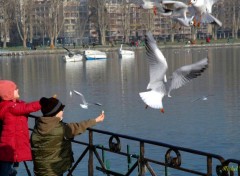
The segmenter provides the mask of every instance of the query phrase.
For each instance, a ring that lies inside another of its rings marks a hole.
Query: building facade
[[[75,43],[79,45],[85,43],[97,43],[100,39],[99,21],[101,15],[98,10],[98,4],[99,0],[51,0],[34,0],[34,4],[32,8],[33,12],[33,39],[38,44],[45,45],[49,44],[49,40],[51,29],[54,26],[57,39],[56,43],[61,43],[71,44]],[[107,23],[105,27],[105,37],[107,42],[115,41],[124,42],[129,42],[132,40],[141,40],[146,32],[147,31],[151,30],[157,39],[166,41],[175,38],[175,40],[189,39],[192,38],[193,28],[189,27],[181,27],[173,20],[169,17],[162,16],[161,14],[154,15],[152,10],[139,9],[139,4],[130,0],[103,0],[100,2],[105,2],[104,9],[107,15],[104,14],[104,18]],[[212,34],[212,31],[217,29],[217,38],[226,38],[238,36],[240,23],[240,1],[236,0],[222,1],[217,2],[213,7],[213,15],[222,21],[223,26],[214,28],[213,25],[203,25],[199,28],[197,28],[197,37],[202,39]],[[2,10],[4,9],[0,7],[0,36],[3,36],[3,26],[4,20]],[[52,17],[54,9],[56,12],[57,18],[53,19]],[[54,3],[58,3],[57,8],[52,7]]]

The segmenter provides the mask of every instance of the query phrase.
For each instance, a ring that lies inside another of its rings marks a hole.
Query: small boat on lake
[[[68,54],[67,54],[63,56],[63,60],[66,62],[73,62],[82,61],[83,60],[83,56],[80,54],[76,54],[68,49],[69,48],[64,47],[63,48],[67,50]]]
[[[134,58],[135,56],[135,52],[130,50],[123,50],[122,47],[122,43],[121,46],[119,49],[119,57],[122,58]]]
[[[107,57],[106,53],[98,50],[93,50],[89,49],[84,51],[84,56],[86,60],[93,60],[102,59],[106,59]]]
[[[80,54],[76,54],[69,56],[70,55],[65,55],[63,56],[63,60],[66,62],[75,62],[82,61],[83,60],[83,56]]]

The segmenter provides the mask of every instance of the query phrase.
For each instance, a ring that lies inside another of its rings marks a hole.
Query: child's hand
[[[95,119],[97,123],[100,122],[102,122],[104,120],[105,116],[104,111],[102,111],[101,115],[100,115]]]

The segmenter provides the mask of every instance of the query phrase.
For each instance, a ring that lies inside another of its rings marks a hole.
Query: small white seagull
[[[102,104],[98,103],[88,103],[85,98],[83,94],[75,90],[73,90],[73,92],[80,96],[81,96],[81,101],[82,99],[83,104],[80,104],[81,107],[85,109],[88,109],[88,105],[93,105],[102,106]]]
[[[212,15],[212,7],[215,3],[220,0],[190,0],[189,2],[190,6],[191,4],[195,10],[195,25],[200,26],[200,23],[215,23],[221,27],[222,26],[222,22]]]
[[[163,114],[164,112],[162,101],[163,97],[167,94],[170,98],[170,93],[173,89],[177,89],[181,87],[195,78],[201,75],[201,74],[208,66],[208,58],[205,58],[195,63],[189,65],[183,66],[176,70],[172,73],[171,82],[169,86],[164,80],[168,66],[165,58],[162,53],[159,49],[156,42],[153,37],[151,32],[147,32],[145,42],[146,51],[147,59],[149,65],[150,79],[147,89],[151,89],[150,91],[138,93],[147,106],[146,105],[146,109],[148,106],[152,108],[159,109]]]
[[[194,16],[192,12],[193,12],[193,7],[189,6],[188,5],[184,3],[179,1],[166,0],[162,2],[163,8],[166,12],[167,10],[169,15],[170,13],[170,17],[171,17],[175,20],[180,23],[180,25],[187,27],[193,26],[194,22],[193,21]],[[192,15],[189,17],[186,15],[188,14]],[[162,15],[164,15],[163,13]]]
[[[208,100],[208,97],[213,96],[215,95],[205,95],[207,96],[203,96],[192,101],[193,102],[195,102],[201,100],[205,101]]]

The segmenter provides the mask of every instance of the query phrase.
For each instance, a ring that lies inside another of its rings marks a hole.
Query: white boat
[[[83,56],[80,54],[76,54],[69,56],[70,55],[65,55],[63,56],[63,60],[66,62],[73,62],[82,61],[83,60]]]
[[[86,60],[91,60],[102,59],[106,59],[107,57],[106,53],[98,50],[93,50],[89,49],[84,51],[84,55]]]
[[[122,58],[134,58],[135,56],[135,52],[130,50],[123,50],[122,47],[122,43],[121,46],[119,49],[119,57]]]
[[[63,46],[63,48],[67,50],[68,54],[67,54],[63,56],[63,60],[66,62],[73,62],[82,61],[83,57],[81,54],[75,54],[75,53],[71,51],[67,48]]]

